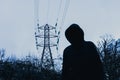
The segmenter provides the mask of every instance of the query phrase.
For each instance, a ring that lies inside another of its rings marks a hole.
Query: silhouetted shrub
[[[40,70],[39,63],[39,59],[32,59],[30,56],[29,59],[17,60],[9,59],[9,58],[4,61],[0,61],[0,80],[60,80],[61,73],[60,75],[60,73],[53,70],[48,70],[44,69]]]

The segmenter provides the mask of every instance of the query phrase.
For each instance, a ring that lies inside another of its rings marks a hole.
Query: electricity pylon
[[[57,44],[53,44],[51,41],[51,38],[56,38],[57,36],[53,34],[52,33],[54,29],[55,31],[55,27],[52,26],[47,24],[44,25],[39,27],[39,23],[38,26],[38,32],[35,32],[36,42],[36,46],[38,50],[39,47],[43,47],[43,49],[41,59],[41,66],[40,64],[42,70],[44,68],[45,69],[54,70],[54,63],[51,50],[51,47],[57,46]],[[38,42],[38,39],[40,39],[43,38],[43,41],[42,42]]]

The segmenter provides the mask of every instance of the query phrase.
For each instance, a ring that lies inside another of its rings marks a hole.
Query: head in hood
[[[71,44],[75,44],[76,45],[82,43],[84,40],[84,33],[82,29],[81,29],[79,25],[75,24],[70,25],[67,29],[66,28],[65,35],[67,39]]]

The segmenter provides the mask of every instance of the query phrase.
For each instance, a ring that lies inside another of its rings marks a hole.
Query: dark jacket
[[[65,33],[66,37],[71,44],[71,45],[67,47],[64,51],[63,57],[63,61],[62,76],[62,80],[103,80],[103,66],[102,64],[96,48],[94,44],[91,42],[84,41],[84,33],[83,31],[78,25],[74,24],[72,25],[67,29]]]

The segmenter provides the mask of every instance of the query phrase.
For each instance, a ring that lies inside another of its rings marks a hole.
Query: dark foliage
[[[7,58],[6,60],[5,55],[5,51],[4,49],[0,49],[0,80],[61,80],[61,71],[57,71],[59,72],[52,70],[40,69],[40,62],[38,58],[34,58],[30,56],[27,56],[26,58],[19,60],[20,59]],[[113,41],[113,38],[108,37],[104,37],[98,44],[98,50],[100,54],[101,59],[104,66],[105,78],[105,80],[120,80],[120,53],[117,48],[119,48],[116,46],[120,45],[120,44],[117,43],[117,41]]]
[[[10,59],[0,60],[0,80],[60,80],[60,73],[53,70],[46,70],[44,69],[40,70],[39,64],[39,60],[37,59],[31,59],[31,57],[28,58],[27,56],[26,59],[20,60],[12,60]]]
[[[103,63],[104,67],[105,76],[105,80],[120,80],[120,48],[117,46],[120,46],[120,42],[119,44],[117,40],[116,42],[112,37],[108,36],[105,36],[101,38],[103,39],[99,42],[98,47],[98,49],[100,53],[101,59]]]

